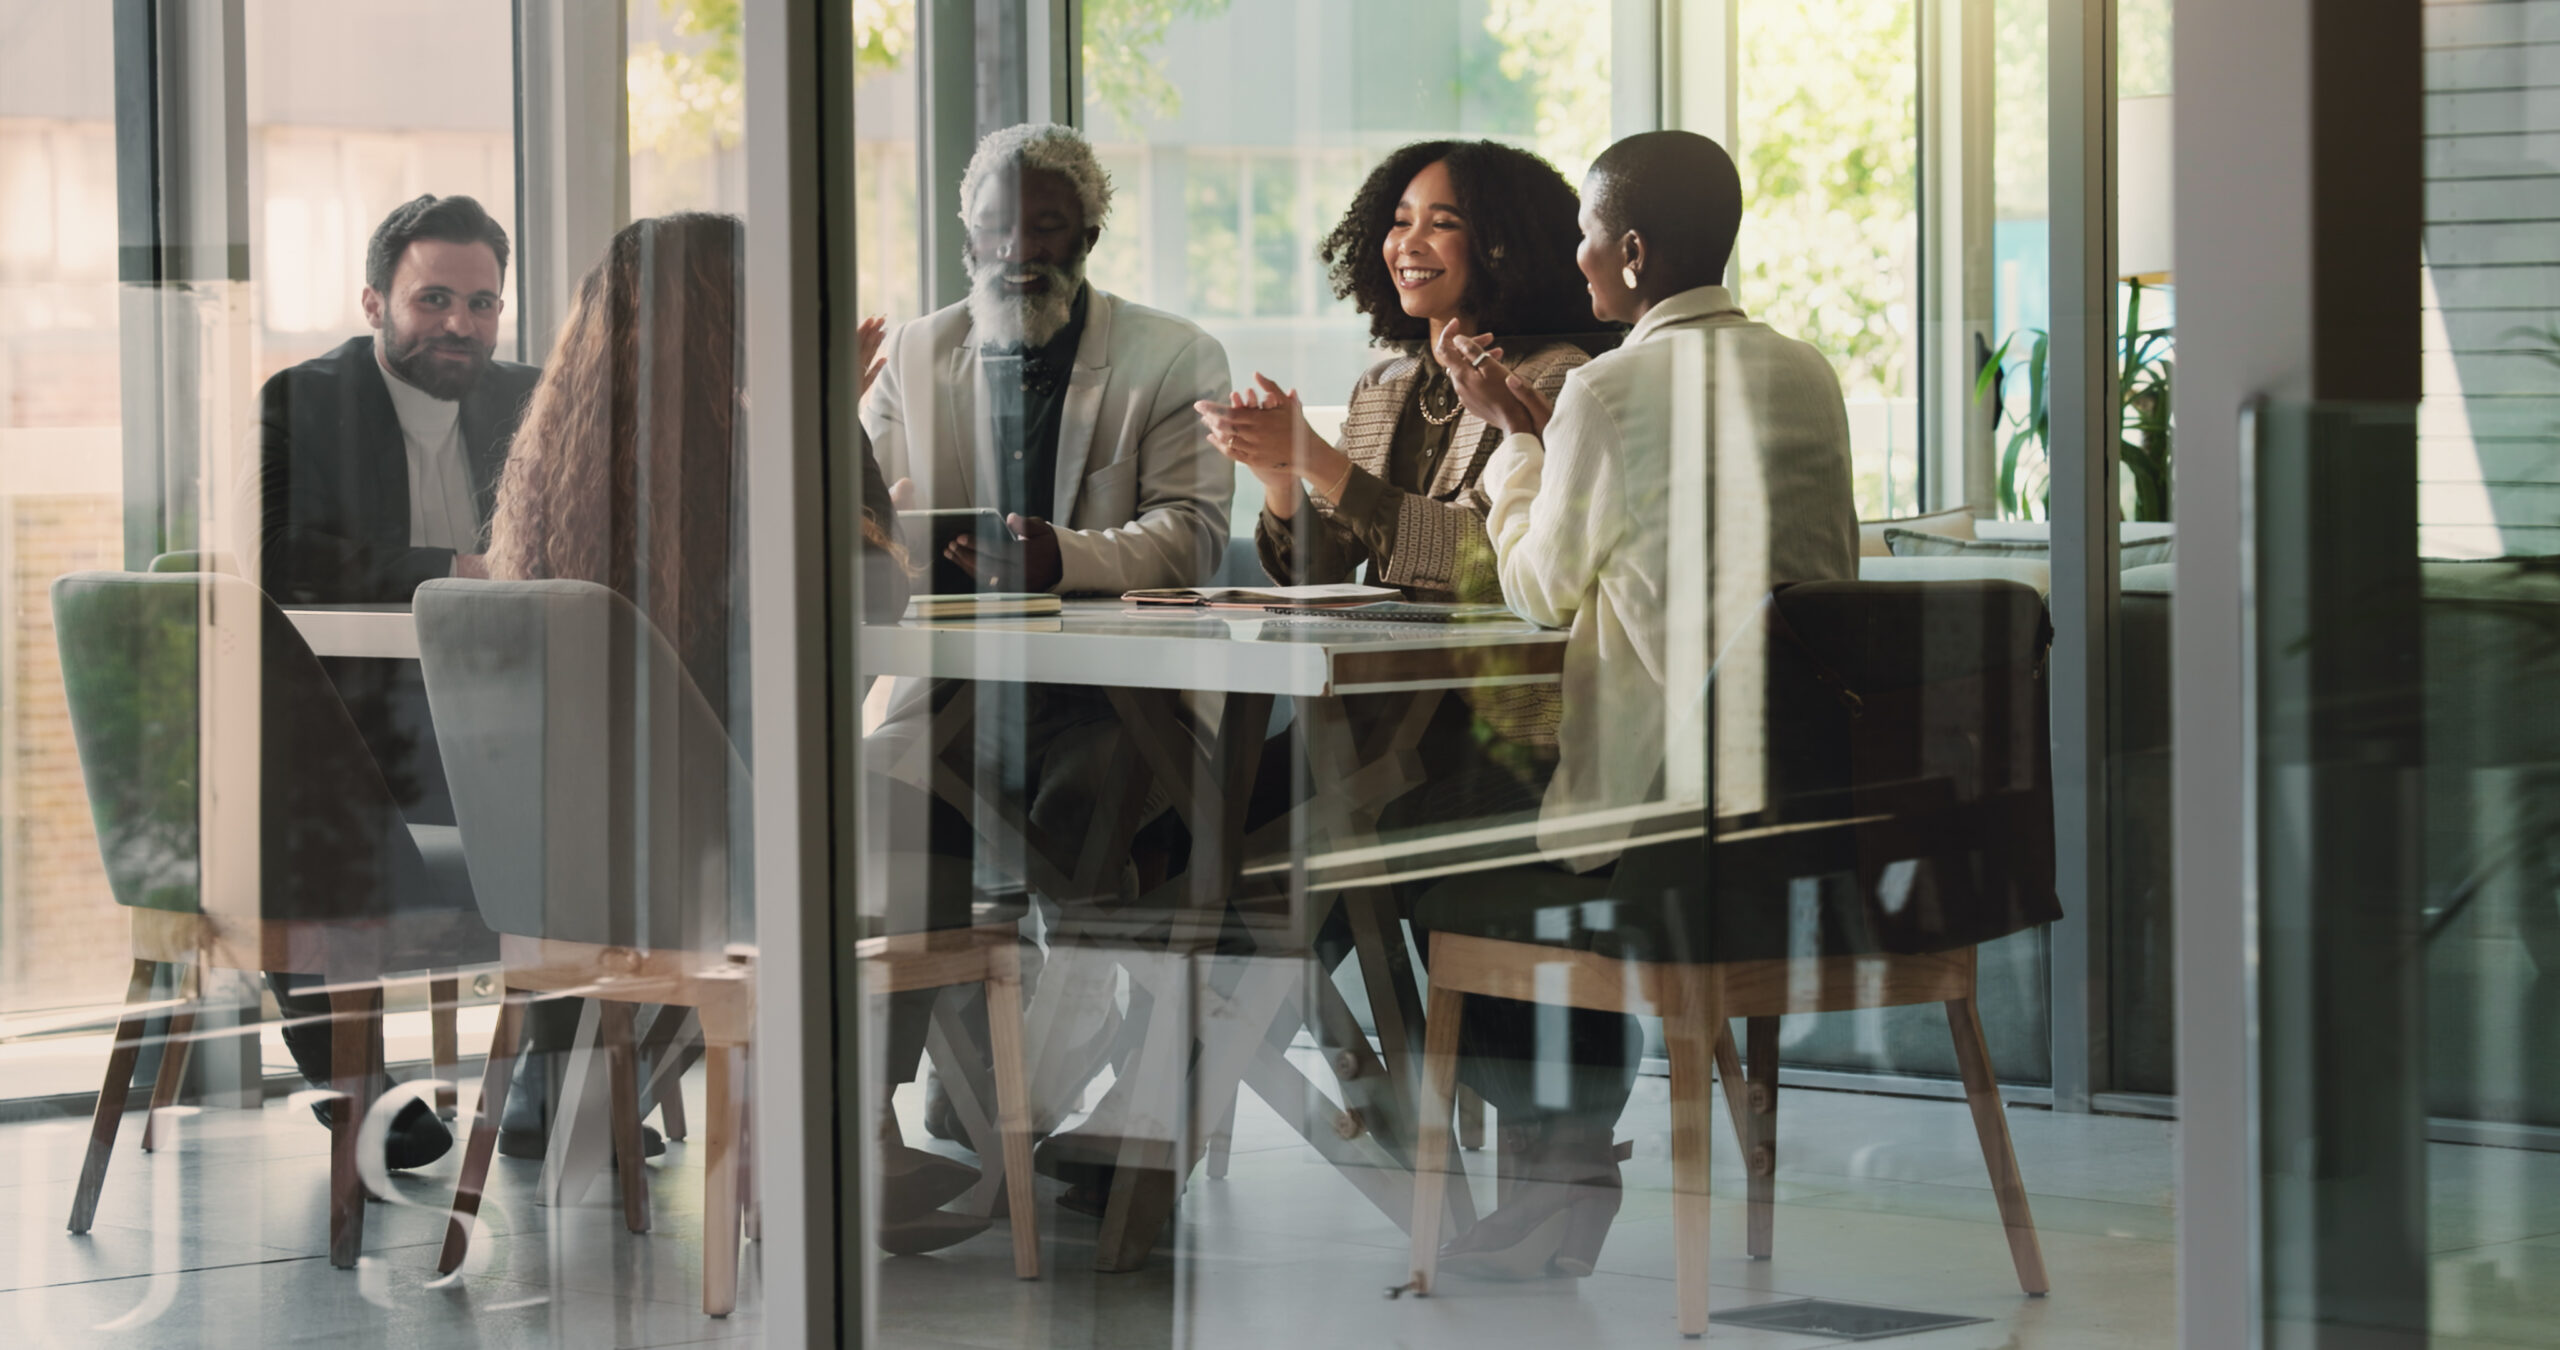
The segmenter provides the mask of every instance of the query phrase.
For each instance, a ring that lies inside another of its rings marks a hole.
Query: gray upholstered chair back
[[[53,583],[52,603],[66,696],[105,869],[117,902],[129,906],[286,919],[355,919],[400,910],[467,907],[468,901],[430,875],[392,794],[341,699],[306,642],[269,598],[240,577],[216,573],[100,572],[69,573]]]
[[[486,925],[502,934],[651,949],[710,951],[744,938],[744,894],[733,919],[732,802],[743,802],[748,778],[727,734],[669,644],[625,597],[586,581],[433,581],[421,585],[413,602],[427,689],[475,893]]]

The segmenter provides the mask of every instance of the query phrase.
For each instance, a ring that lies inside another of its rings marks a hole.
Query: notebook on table
[[[1177,587],[1124,591],[1122,600],[1144,606],[1264,609],[1275,606],[1330,608],[1401,599],[1402,592],[1394,587],[1347,584],[1252,587]]]
[[[1401,623],[1446,624],[1513,621],[1518,617],[1503,606],[1491,604],[1442,604],[1407,602],[1398,600],[1343,606],[1272,605],[1266,607],[1266,613],[1287,617],[1317,617],[1334,620]]]

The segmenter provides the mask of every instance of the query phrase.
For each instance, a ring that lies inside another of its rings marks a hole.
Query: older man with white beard
[[[891,336],[862,419],[887,478],[912,480],[902,504],[938,508],[991,508],[1007,513],[1010,539],[962,539],[944,557],[991,587],[1071,594],[1202,583],[1215,571],[1226,547],[1233,469],[1207,445],[1187,400],[1227,397],[1231,375],[1221,343],[1187,320],[1121,299],[1086,283],[1084,265],[1106,222],[1113,189],[1090,148],[1073,128],[1045,124],[1011,127],[988,135],[965,170],[961,191],[971,289],[968,299],[904,325]]]
[[[940,553],[936,587],[1115,595],[1129,589],[1199,584],[1210,580],[1226,551],[1233,468],[1207,444],[1192,405],[1228,397],[1231,370],[1221,344],[1190,321],[1124,300],[1087,283],[1083,270],[1111,209],[1112,186],[1086,141],[1072,128],[1036,123],[1003,129],[984,138],[963,175],[960,196],[971,288],[968,299],[906,324],[890,336],[861,420],[901,508],[994,509],[1006,524],[999,538],[960,536]],[[1053,685],[964,686],[955,681],[907,681],[892,692],[885,722],[865,740],[869,767],[925,788],[927,729],[936,710],[974,706],[978,742],[1010,762],[991,770],[1015,785],[1039,835],[1102,866],[1084,869],[1094,893],[1047,901],[1111,900],[1121,892],[1130,835],[1166,798],[1152,789],[1138,811],[1127,810],[1146,773],[1101,690]],[[1052,1046],[1073,1044],[1098,1031],[1109,999],[1072,996],[1047,1026]],[[923,1041],[922,1005],[890,1015],[891,1077],[911,1076]],[[875,841],[922,839],[924,822],[872,818],[865,831]],[[1065,984],[1090,984],[1098,974],[1050,970],[1040,1003],[1054,1008]],[[891,915],[894,926],[947,926],[967,915]],[[893,907],[922,900],[892,879],[883,886]],[[971,849],[970,841],[933,839],[935,852]],[[1044,1127],[1056,1118],[1055,1103],[1034,1103]]]

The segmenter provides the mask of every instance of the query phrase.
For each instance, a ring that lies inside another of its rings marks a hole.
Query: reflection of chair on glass
[[[1695,841],[1633,848],[1605,879],[1540,868],[1459,880],[1424,898],[1418,921],[1432,930],[1425,1095],[1411,1267],[1426,1292],[1435,1274],[1461,1011],[1470,995],[1662,1015],[1670,1063],[1679,1325],[1690,1336],[1707,1330],[1709,1061],[1723,1059],[1729,1104],[1751,1168],[1750,1253],[1770,1254],[1775,1164],[1775,1017],[1790,1013],[1944,1002],[1965,1087],[2022,1287],[2042,1294],[2048,1282],[1974,1001],[1975,945],[2055,918],[2042,604],[2033,589],[2007,582],[1823,583],[1784,588],[1774,603],[1764,712],[1766,811],[1716,820],[1717,840],[1703,858]],[[1754,1055],[1747,1107],[1724,1037],[1726,1017],[1747,1018]]]
[[[735,1307],[739,1247],[748,1204],[742,1172],[754,989],[751,897],[743,879],[748,778],[723,726],[666,641],[620,593],[587,581],[428,582],[414,603],[422,658],[482,916],[501,936],[506,991],[439,1269],[459,1268],[485,1186],[526,1004],[536,994],[573,994],[600,1001],[624,1220],[633,1233],[649,1227],[636,1109],[632,1005],[658,1002],[697,1010],[707,1052],[704,1310],[723,1316]],[[864,948],[899,989],[981,980],[1008,991],[1012,945],[959,940],[965,933]],[[1029,1184],[1015,1185],[1017,1260],[1030,1260]],[[1017,1131],[1020,1152],[1027,1182],[1028,1138]]]
[[[190,981],[203,966],[316,975],[330,986],[334,1085],[350,1099],[370,1105],[385,1079],[380,1019],[385,975],[495,960],[497,946],[475,911],[454,828],[406,824],[379,770],[308,646],[276,607],[248,582],[228,575],[89,572],[59,578],[52,595],[67,698],[106,871],[118,902],[132,909],[135,966],[69,1227],[89,1231],[142,1039],[156,965],[179,964]],[[337,1112],[331,1190],[331,1260],[351,1267],[361,1247],[363,1193],[354,1153],[361,1111]],[[151,1104],[171,1104],[184,1073],[194,1008],[174,1008]],[[435,980],[440,1070],[449,1057],[452,981]]]

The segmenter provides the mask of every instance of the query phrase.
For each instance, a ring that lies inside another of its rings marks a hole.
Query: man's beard
[[[976,341],[981,347],[1020,348],[1044,346],[1070,322],[1075,299],[1084,281],[1084,259],[1080,257],[1065,266],[1031,263],[1017,264],[1001,260],[970,261],[971,288],[968,303]],[[1048,284],[1043,290],[1018,295],[1007,292],[1004,278],[1028,274],[1046,277]]]
[[[487,369],[493,349],[470,339],[438,335],[408,336],[386,316],[380,343],[384,367],[408,383],[437,399],[455,401],[470,393]],[[468,352],[473,358],[466,366],[452,366],[435,358],[439,350]]]

